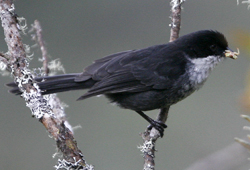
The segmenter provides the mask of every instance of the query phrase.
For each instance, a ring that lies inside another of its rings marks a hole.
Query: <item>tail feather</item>
[[[91,79],[81,82],[75,82],[75,77],[79,75],[79,73],[74,73],[76,74],[69,74],[52,76],[35,78],[36,82],[37,81],[40,88],[42,92],[42,94],[49,94],[67,91],[74,90],[86,89],[91,87],[94,85],[95,81]],[[13,81],[12,83],[5,84],[7,85],[7,86],[12,88],[9,92],[20,96],[21,92],[17,86]]]
[[[45,81],[50,80],[57,80],[71,77],[75,77],[81,74],[82,73],[71,73],[73,74],[68,74],[60,75],[52,76],[36,77],[35,80],[37,82],[41,82],[47,80]],[[7,84],[6,85],[6,86],[11,87],[17,87],[17,84],[15,82],[11,82]]]

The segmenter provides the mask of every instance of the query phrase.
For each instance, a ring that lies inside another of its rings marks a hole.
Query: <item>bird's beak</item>
[[[227,48],[227,51],[226,49],[224,53],[225,57],[226,57],[234,59],[238,59],[237,58],[240,53],[238,48],[237,47],[237,52],[235,52],[229,48]]]

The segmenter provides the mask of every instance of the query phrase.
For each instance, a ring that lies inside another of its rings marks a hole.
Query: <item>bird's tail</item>
[[[93,86],[94,82],[92,79],[89,79],[85,81],[80,82],[76,82],[75,79],[79,74],[80,73],[75,73],[71,74],[68,74],[52,76],[43,77],[35,78],[35,80],[38,84],[42,92],[42,94],[49,94],[67,91],[74,90],[85,89],[89,88]],[[22,94],[22,93],[19,89],[16,83],[13,82],[11,83],[6,84],[7,86],[13,88],[8,92],[18,95]]]

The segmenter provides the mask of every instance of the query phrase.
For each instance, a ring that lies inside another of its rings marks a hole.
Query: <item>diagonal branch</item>
[[[53,97],[48,95],[46,96],[42,96],[38,85],[34,80],[34,76],[28,67],[28,62],[26,56],[24,45],[23,45],[19,31],[22,30],[22,26],[19,25],[17,16],[14,12],[14,5],[12,0],[0,0],[0,14],[2,25],[4,31],[5,39],[8,49],[8,54],[9,59],[7,64],[9,64],[16,83],[18,84],[18,86],[23,93],[22,96],[25,100],[27,105],[30,109],[32,111],[32,115],[37,118],[41,122],[56,141],[58,147],[63,154],[64,160],[59,162],[57,169],[63,168],[74,169],[80,168],[89,169],[93,169],[93,167],[86,164],[86,162],[81,151],[77,148],[77,144],[73,136],[73,132],[70,130],[70,126],[67,124],[65,124],[65,116],[61,112],[63,109]]]

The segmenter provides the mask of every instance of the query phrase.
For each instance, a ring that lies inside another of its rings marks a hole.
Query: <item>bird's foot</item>
[[[148,131],[152,129],[153,127],[159,131],[161,137],[163,137],[164,133],[164,128],[168,128],[166,127],[168,126],[161,121],[154,120],[146,115],[141,111],[136,111],[137,113],[150,123],[150,124],[147,128]]]
[[[151,130],[154,126],[155,129],[159,131],[161,137],[163,137],[164,133],[164,129],[167,128],[167,125],[164,123],[160,121],[154,120],[152,120],[151,123],[147,128],[149,130]]]

